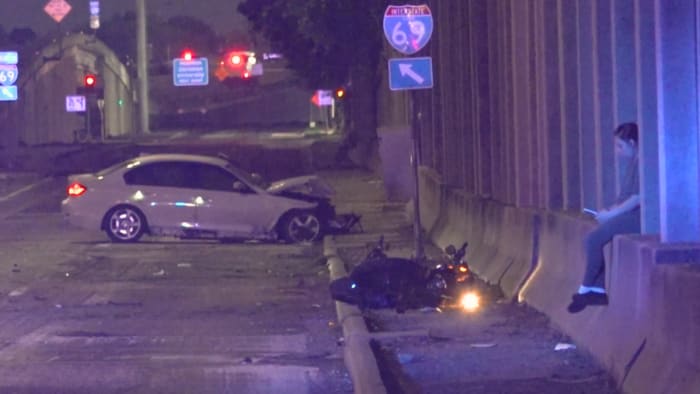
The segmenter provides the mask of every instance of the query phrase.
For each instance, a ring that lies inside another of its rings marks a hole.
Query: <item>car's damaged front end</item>
[[[324,227],[324,233],[329,234],[338,234],[351,232],[356,229],[362,231],[360,223],[360,216],[354,213],[338,214],[330,199],[335,195],[335,191],[331,185],[320,177],[316,175],[299,176],[274,182],[266,189],[269,193],[292,199],[316,203],[317,205],[316,211]]]

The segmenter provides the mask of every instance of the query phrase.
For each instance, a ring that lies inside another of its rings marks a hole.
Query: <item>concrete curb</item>
[[[371,339],[361,312],[357,307],[341,302],[336,302],[336,310],[339,324],[342,326],[344,338],[344,362],[349,371],[353,384],[355,394],[387,394],[386,389],[380,375],[377,363],[370,345]],[[327,260],[331,281],[347,275],[345,264],[337,254],[335,239],[331,236],[325,236],[324,241],[324,256]]]

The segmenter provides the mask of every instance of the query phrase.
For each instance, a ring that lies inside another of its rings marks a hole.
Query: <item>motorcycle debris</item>
[[[469,346],[473,348],[489,348],[494,347],[497,345],[494,343],[473,343],[469,345]]]
[[[7,295],[10,297],[17,297],[22,295],[29,289],[26,287],[21,287],[12,291]]]
[[[576,347],[574,344],[568,343],[564,343],[560,342],[555,345],[554,350],[556,351],[569,350],[576,349]]]
[[[190,268],[193,266],[189,263],[179,263],[178,262],[177,267],[182,268]]]
[[[12,272],[16,273],[21,271],[17,264],[13,264]]]
[[[155,272],[151,275],[156,276],[161,276],[165,275],[165,270],[163,269],[162,269],[157,272]]]

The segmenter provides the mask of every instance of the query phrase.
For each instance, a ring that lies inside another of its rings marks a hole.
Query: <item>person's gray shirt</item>
[[[635,158],[629,161],[625,171],[625,174],[622,181],[619,194],[616,202],[620,203],[624,201],[633,195],[638,195],[640,186],[639,183],[639,169],[638,160],[636,156]]]

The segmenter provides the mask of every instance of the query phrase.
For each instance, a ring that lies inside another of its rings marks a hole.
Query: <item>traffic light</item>
[[[84,87],[88,90],[94,90],[96,86],[97,82],[97,79],[95,75],[91,74],[87,74],[84,78]]]
[[[345,88],[344,87],[340,87],[334,90],[334,96],[336,100],[341,100],[345,98],[347,94],[347,92]]]
[[[94,97],[99,99],[103,98],[103,88],[98,86],[98,78],[96,74],[89,73],[83,76],[83,81],[82,86],[77,86],[76,93],[80,95],[85,95],[88,97]]]

